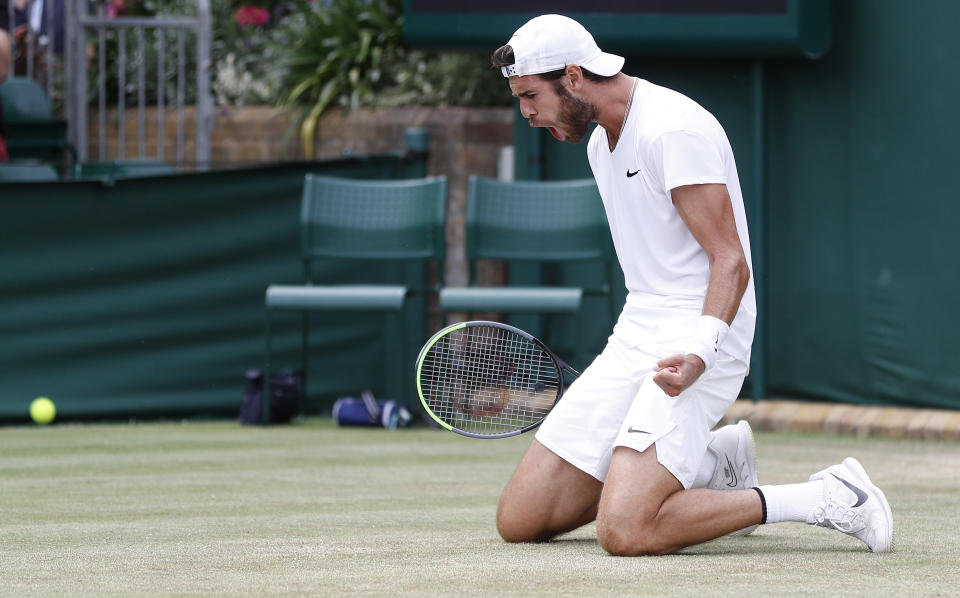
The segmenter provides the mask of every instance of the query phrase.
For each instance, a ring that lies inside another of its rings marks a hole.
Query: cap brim
[[[590,60],[580,64],[579,66],[597,75],[607,77],[615,75],[621,71],[625,61],[623,57],[612,54],[602,52]]]

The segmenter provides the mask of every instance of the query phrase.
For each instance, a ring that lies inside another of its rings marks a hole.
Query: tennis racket
[[[416,364],[417,392],[427,414],[443,428],[472,438],[501,438],[521,434],[538,426],[563,394],[563,371],[579,376],[578,372],[563,362],[542,342],[526,332],[505,324],[486,321],[470,321],[449,326],[434,334],[422,348]]]

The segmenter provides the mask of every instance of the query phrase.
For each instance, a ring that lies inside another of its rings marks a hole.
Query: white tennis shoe
[[[707,484],[707,488],[722,490],[749,489],[758,486],[758,478],[755,451],[755,443],[751,427],[745,419],[736,423],[721,427],[714,432],[708,448],[716,457],[717,463],[713,476]],[[744,536],[753,532],[758,526],[754,525],[731,533],[730,536]]]
[[[862,466],[855,458],[850,457],[843,460],[841,464],[834,465],[812,475],[809,481],[824,480],[824,502],[816,507],[812,515],[812,524],[837,530],[860,539],[875,553],[889,551],[892,545],[893,531],[893,521],[890,506],[883,492],[873,484]]]

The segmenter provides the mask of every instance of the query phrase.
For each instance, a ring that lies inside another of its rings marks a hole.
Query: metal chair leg
[[[261,410],[262,420],[261,425],[268,425],[270,421],[271,377],[271,339],[270,310],[266,308],[265,323],[265,349],[264,360],[263,383],[262,385],[263,391],[261,398]]]
[[[386,314],[387,340],[384,346],[385,352],[384,359],[386,367],[386,382],[387,386],[386,397],[399,401],[404,401],[404,378],[402,368],[405,361],[404,356],[406,352],[404,347],[405,343],[403,332],[403,323],[405,311]]]
[[[302,415],[303,409],[308,397],[307,384],[308,379],[309,357],[309,312],[303,310],[302,314],[301,347],[301,368],[302,394],[298,406],[298,412]]]

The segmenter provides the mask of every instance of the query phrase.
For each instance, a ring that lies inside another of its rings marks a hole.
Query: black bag
[[[303,390],[303,379],[302,372],[286,369],[273,374],[271,380],[270,423],[289,423],[294,415],[298,412]],[[258,425],[263,423],[262,416],[263,372],[258,369],[251,369],[246,371],[246,386],[244,392],[244,398],[239,417],[241,423],[247,425]]]

